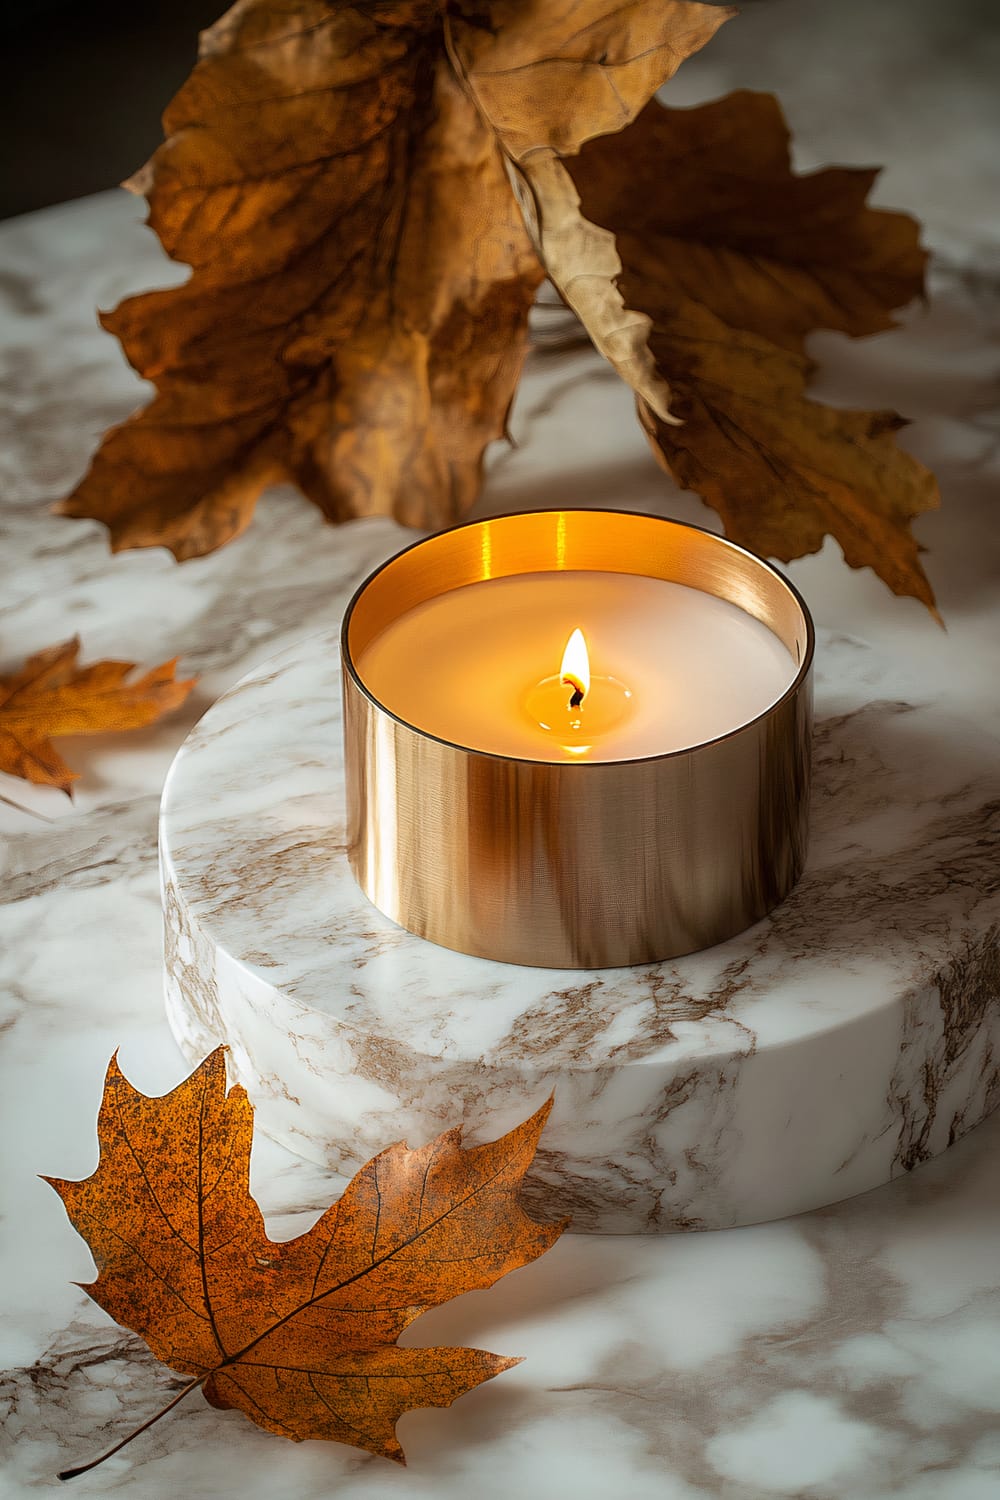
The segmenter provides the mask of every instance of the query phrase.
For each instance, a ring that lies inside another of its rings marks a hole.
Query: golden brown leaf
[[[630,284],[640,283],[649,315],[662,322],[680,297],[700,302],[731,326],[758,334],[799,353],[805,334],[824,327],[860,337],[893,327],[892,312],[923,293],[927,255],[919,243],[920,225],[909,215],[870,208],[866,202],[878,170],[833,167],[800,176],[791,171],[789,131],[777,99],[768,94],[740,91],[690,110],[667,108],[654,101],[616,140],[593,141],[570,167],[586,212],[614,231]]]
[[[832,410],[804,396],[810,365],[801,353],[806,333],[828,327],[857,337],[892,326],[891,311],[922,292],[925,259],[915,222],[905,215],[871,209],[865,202],[874,173],[833,168],[799,178],[790,171],[787,128],[771,96],[740,93],[692,110],[670,110],[654,102],[614,141],[591,141],[569,165],[586,215],[614,233],[624,267],[622,293],[655,324],[650,343],[658,369],[671,385],[682,426],[670,425],[640,400],[640,417],[658,456],[683,486],[694,489],[722,515],[728,535],[766,555],[788,560],[819,549],[826,534],[837,539],[850,566],[873,568],[895,593],[915,596],[934,612],[934,597],[908,523],[940,502],[934,477],[894,442],[903,420],[894,413]]]
[[[150,199],[150,221],[171,256],[195,268],[184,287],[131,298],[102,321],[119,337],[132,364],[158,388],[151,406],[109,433],[63,513],[105,521],[115,548],[165,543],[180,559],[212,550],[245,528],[265,484],[290,478],[333,520],[385,512],[413,525],[443,526],[459,518],[478,493],[484,446],[502,433],[525,353],[527,312],[542,274],[508,181],[503,157],[541,215],[540,234],[551,274],[621,373],[665,416],[669,394],[648,357],[648,318],[626,310],[614,284],[619,267],[612,236],[581,219],[572,182],[556,158],[599,132],[620,129],[688,54],[704,43],[730,12],[684,0],[491,0],[412,0],[344,6],[325,0],[242,0],[202,38],[201,61],[164,116],[167,141],[131,185]]]
[[[805,397],[808,360],[754,334],[728,327],[706,308],[685,300],[662,326],[658,323],[651,342],[657,361],[671,373],[683,425],[669,427],[643,406],[639,415],[657,454],[682,486],[695,490],[722,516],[727,535],[764,555],[786,560],[819,550],[826,535],[834,535],[851,567],[871,566],[895,594],[915,596],[936,614],[932,590],[919,562],[919,549],[909,530],[910,519],[938,504],[934,476],[894,442],[903,419],[891,411],[849,411],[827,407]]]
[[[583,216],[574,182],[563,162],[588,140],[622,131],[686,58],[704,45],[734,10],[679,0],[633,0],[625,6],[609,6],[605,0],[532,0],[492,0],[489,29],[456,16],[449,20],[449,41],[459,69],[505,151],[519,203],[550,278],[587,329],[597,349],[636,392],[664,421],[670,421],[670,390],[649,352],[650,317],[626,305],[617,282],[622,269],[613,234]]]
[[[83,667],[77,665],[81,642],[76,638],[31,656],[20,671],[0,679],[0,770],[37,784],[57,786],[69,794],[76,775],[49,743],[53,737],[127,731],[149,725],[184,702],[195,680],[175,680],[176,659],[164,663],[131,682],[125,681],[134,669],[134,663],[108,660]]]
[[[343,6],[330,0],[242,0],[201,39],[201,60],[163,117],[168,138],[133,185],[150,199],[150,221],[171,257],[194,267],[183,287],[130,298],[102,321],[120,339],[133,366],[158,387],[149,407],[109,433],[63,513],[105,521],[115,548],[165,543],[180,559],[212,550],[245,528],[264,485],[289,478],[333,520],[387,512],[410,524],[442,526],[458,518],[478,492],[483,447],[502,432],[525,354],[527,314],[541,275],[493,137],[445,59],[440,8],[433,0]]]
[[[169,138],[133,185],[149,197],[151,222],[171,255],[195,268],[185,287],[130,299],[105,321],[158,392],[149,408],[109,434],[65,511],[106,521],[115,547],[166,543],[180,558],[211,550],[246,526],[263,485],[289,477],[332,519],[379,513],[433,528],[458,519],[477,494],[485,445],[502,432],[523,360],[527,310],[542,270],[531,246],[602,352],[634,390],[657,456],[722,512],[733,536],[786,560],[836,537],[853,566],[871,565],[894,590],[934,603],[908,523],[938,502],[934,479],[895,446],[892,413],[830,413],[803,398],[803,340],[816,327],[862,336],[892,326],[891,312],[922,291],[925,257],[913,219],[866,205],[875,172],[835,168],[801,176],[792,172],[787,128],[775,99],[744,91],[693,110],[665,110],[650,96],[733,12],[683,0],[373,0],[345,7],[328,0],[242,0],[203,38],[201,62],[164,117]]]
[[[521,1208],[518,1193],[552,1102],[498,1141],[465,1150],[459,1130],[450,1130],[419,1150],[392,1145],[361,1170],[310,1231],[289,1242],[271,1242],[248,1184],[253,1111],[241,1086],[226,1092],[224,1051],[220,1047],[170,1094],[150,1099],[134,1089],[111,1061],[97,1127],[102,1152],[95,1174],[80,1183],[49,1178],[91,1249],[100,1274],[86,1290],[115,1320],[139,1333],[163,1362],[190,1375],[213,1405],[240,1409],[260,1426],[285,1437],[335,1439],[403,1462],[394,1426],[404,1411],[423,1406],[446,1406],[463,1393],[519,1361],[473,1349],[399,1347],[395,1340],[423,1311],[471,1289],[484,1288],[547,1250],[565,1224],[538,1225]]]

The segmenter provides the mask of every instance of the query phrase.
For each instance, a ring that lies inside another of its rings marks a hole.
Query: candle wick
[[[574,690],[569,700],[569,707],[573,709],[580,707],[582,703],[584,694],[581,688],[578,685]]]

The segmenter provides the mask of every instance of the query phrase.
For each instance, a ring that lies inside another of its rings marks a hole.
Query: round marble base
[[[638,1232],[720,1227],[788,1215],[862,1192],[942,1151],[1000,1101],[1000,884],[989,823],[1000,809],[997,744],[936,702],[883,697],[880,663],[862,640],[820,635],[817,668],[816,771],[810,861],[799,887],[767,920],[722,946],[684,959],[633,969],[564,972],[499,965],[438,948],[392,925],[357,890],[345,858],[338,643],[333,631],[280,655],[229,691],[198,724],[174,763],[162,800],[161,835],[168,1016],[177,1039],[193,1061],[225,1041],[232,1073],[251,1093],[260,1129],[305,1156],[347,1172],[395,1139],[416,1144],[463,1120],[470,1140],[498,1136],[555,1091],[555,1104],[531,1184],[549,1212],[571,1212],[578,1231]]]

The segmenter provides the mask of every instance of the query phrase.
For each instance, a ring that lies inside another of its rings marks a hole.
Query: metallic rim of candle
[[[569,969],[611,967],[663,960],[711,946],[753,925],[788,895],[800,875],[806,850],[811,755],[813,624],[801,595],[774,567],[740,546],[701,528],[636,512],[583,510],[526,511],[472,522],[414,543],[382,564],[359,586],[345,614],[342,636],[348,855],[356,880],[375,907],[406,929],[448,948],[504,962]],[[381,630],[425,600],[466,584],[525,573],[563,570],[624,572],[679,582],[735,603],[781,638],[798,667],[789,687],[764,713],[715,739],[652,757],[617,761],[540,761],[504,756],[451,743],[402,720],[367,688],[357,668],[358,657]]]

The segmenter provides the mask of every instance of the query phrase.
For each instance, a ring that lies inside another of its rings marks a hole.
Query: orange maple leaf
[[[400,1347],[395,1341],[420,1313],[469,1290],[484,1288],[545,1252],[562,1232],[566,1223],[538,1224],[520,1206],[519,1190],[552,1102],[496,1142],[465,1150],[455,1128],[416,1151],[395,1143],[370,1161],[308,1233],[288,1242],[271,1241],[248,1185],[253,1111],[242,1086],[226,1091],[224,1049],[218,1048],[178,1087],[161,1098],[147,1098],[131,1086],[112,1059],[99,1116],[100,1162],[92,1177],[76,1182],[48,1178],[92,1252],[100,1274],[84,1290],[118,1322],[140,1334],[160,1360],[194,1377],[153,1421],[198,1387],[216,1407],[239,1409],[265,1429],[292,1439],[329,1438],[404,1462],[394,1425],[403,1412],[416,1407],[442,1406],[519,1361],[472,1348]],[[93,1462],[60,1475],[65,1479],[94,1466]]]
[[[83,668],[77,665],[81,642],[75,638],[32,655],[18,672],[0,679],[0,770],[36,784],[56,786],[71,796],[71,783],[77,776],[50,744],[54,737],[126,731],[149,725],[184,702],[196,679],[175,680],[176,658],[159,665],[132,682],[126,681],[135,664],[108,659]]]

